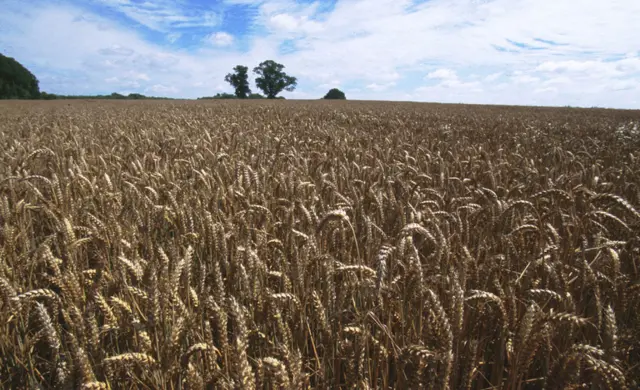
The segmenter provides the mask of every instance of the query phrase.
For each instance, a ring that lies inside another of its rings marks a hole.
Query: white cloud
[[[298,20],[292,16],[287,14],[279,14],[272,16],[269,20],[271,25],[277,28],[285,30],[293,30],[298,27]]]
[[[268,25],[277,32],[306,34],[307,33],[320,33],[323,29],[322,24],[309,19],[307,15],[296,16],[286,13],[279,13],[272,16],[268,19]]]
[[[480,91],[480,82],[476,81],[467,81],[469,82],[462,81],[454,70],[443,68],[441,68],[428,73],[425,79],[430,80],[436,80],[440,82],[436,86],[440,88],[466,89],[475,92]],[[426,87],[422,88],[418,88],[418,91],[428,91],[432,89],[432,87]],[[473,77],[469,77],[471,80]]]
[[[616,91],[633,90],[640,91],[640,85],[637,80],[616,80],[611,83],[611,88]]]
[[[551,61],[545,62],[536,67],[536,70],[543,73],[547,73],[568,75],[575,78],[581,78],[586,77],[591,78],[595,77],[600,78],[606,77],[611,78],[630,76],[636,73],[640,73],[640,57],[627,57],[613,61],[591,60],[581,60]]]
[[[542,82],[542,84],[550,86],[551,85],[564,85],[571,84],[572,80],[568,77],[560,75],[555,77],[548,78]]]
[[[524,74],[521,74],[514,77],[512,77],[513,82],[517,84],[532,84],[540,82],[539,78]]]
[[[161,94],[169,94],[173,93],[178,92],[178,88],[172,86],[168,86],[161,84],[155,84],[145,89],[146,92],[149,92]]]
[[[545,94],[554,93],[558,92],[558,89],[554,87],[544,87],[540,88],[537,88],[533,91],[535,95],[536,94]]]
[[[484,79],[485,82],[492,82],[496,80],[502,76],[502,72],[497,72],[486,76]]]
[[[615,63],[616,69],[624,73],[630,72],[640,72],[640,56],[630,55],[620,60]]]
[[[320,84],[317,87],[317,89],[330,89],[340,87],[341,83],[341,81],[339,80],[332,80],[326,83]]]
[[[231,35],[225,32],[217,32],[210,35],[206,38],[206,40],[216,46],[220,46],[220,47],[232,45],[234,41],[234,37]]]
[[[589,61],[570,60],[566,61],[548,61],[543,63],[536,68],[536,71],[554,73],[588,73],[605,72],[612,75],[618,73],[615,66],[611,66],[601,61]]]
[[[441,68],[427,74],[426,78],[431,79],[452,80],[457,79],[457,77],[456,72],[450,69],[445,69]]]
[[[373,83],[367,85],[366,88],[370,90],[378,92],[387,90],[392,87],[396,85],[395,81],[383,84]]]

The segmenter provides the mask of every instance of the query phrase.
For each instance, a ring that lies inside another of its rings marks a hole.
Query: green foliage
[[[336,88],[332,88],[334,89],[329,90],[327,94],[325,95],[323,99],[337,99],[346,100],[346,97],[344,93],[340,90]]]
[[[216,95],[207,97],[201,97],[197,99],[199,100],[203,100],[222,99],[237,99],[236,95],[227,93],[217,93]]]
[[[284,66],[272,60],[268,60],[261,63],[253,69],[253,72],[257,74],[256,83],[257,87],[263,91],[267,98],[272,99],[276,98],[279,93],[285,90],[290,92],[294,90],[297,85],[297,79],[283,72]]]
[[[53,94],[49,94],[49,93],[43,91],[40,95],[40,99],[47,100],[53,100],[57,99],[57,95]]]
[[[52,94],[45,92],[40,93],[40,98],[46,100],[64,100],[97,99],[104,100],[102,99],[111,100],[140,100],[144,99],[151,100],[172,100],[171,98],[161,97],[155,97],[147,96],[137,93],[131,93],[126,96],[115,92],[111,94],[107,95],[64,95]]]
[[[0,99],[38,99],[40,94],[39,87],[39,83],[36,77],[27,69],[13,58],[0,54]]]
[[[201,97],[196,100],[204,100],[223,99],[237,99],[237,96],[233,94],[227,93],[217,93],[216,95],[208,97]],[[257,93],[252,93],[245,98],[250,99],[262,99],[266,98],[262,95]]]
[[[247,98],[247,96],[251,94],[248,78],[248,67],[242,65],[238,65],[233,68],[234,73],[230,73],[225,76],[225,81],[229,83],[234,87],[235,91],[235,97],[242,99]]]

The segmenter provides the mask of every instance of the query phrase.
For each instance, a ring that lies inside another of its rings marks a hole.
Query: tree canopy
[[[255,81],[258,88],[263,91],[267,98],[272,99],[276,98],[279,93],[285,90],[290,92],[294,90],[297,85],[297,80],[295,77],[287,75],[283,70],[285,66],[272,60],[265,60],[252,70],[258,75]]]
[[[0,54],[0,99],[36,99],[40,97],[39,83],[36,77],[26,68],[13,58]]]
[[[249,86],[248,75],[248,67],[242,65],[238,65],[233,68],[234,73],[230,73],[225,76],[225,81],[231,84],[234,88],[236,97],[242,99],[246,98],[252,93]]]
[[[338,99],[345,100],[346,98],[345,93],[340,90],[336,88],[332,88],[324,97],[323,99]]]

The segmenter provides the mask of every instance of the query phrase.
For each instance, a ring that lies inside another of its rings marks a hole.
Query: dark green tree
[[[344,93],[340,90],[336,88],[332,88],[334,89],[329,90],[327,94],[325,95],[323,99],[337,99],[346,100],[346,97]]]
[[[233,67],[234,73],[230,73],[225,76],[225,81],[231,84],[234,88],[236,97],[243,99],[248,97],[252,93],[249,86],[248,75],[248,67],[240,65]]]
[[[297,79],[283,72],[284,66],[272,60],[268,60],[261,63],[253,69],[253,72],[257,74],[256,83],[257,87],[263,91],[267,98],[272,99],[276,98],[279,93],[285,90],[290,92],[294,90],[297,85]]]
[[[0,99],[36,99],[40,97],[39,83],[36,77],[27,69],[13,58],[0,54]]]

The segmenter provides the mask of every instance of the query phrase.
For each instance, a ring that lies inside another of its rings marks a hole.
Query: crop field
[[[640,112],[592,109],[503,107],[371,102],[271,101],[155,102],[54,101],[0,103],[0,389],[530,389],[634,389],[640,382]]]

